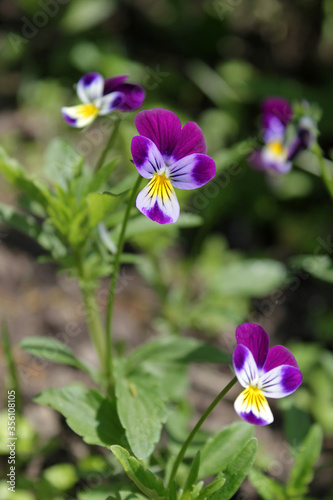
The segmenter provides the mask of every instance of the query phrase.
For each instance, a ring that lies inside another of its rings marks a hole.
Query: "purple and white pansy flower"
[[[179,216],[180,208],[174,188],[189,190],[201,187],[212,179],[217,171],[214,161],[206,154],[206,143],[200,127],[195,122],[189,122],[182,127],[180,120],[174,113],[168,110],[158,108],[138,113],[135,118],[135,125],[140,135],[132,138],[131,150],[134,164],[142,177],[149,179],[149,183],[137,196],[136,205],[139,210],[150,219],[161,224],[175,223]]]
[[[269,337],[265,330],[257,324],[245,323],[237,327],[236,334],[237,346],[233,355],[233,363],[236,376],[239,382],[244,388],[234,403],[234,407],[237,414],[251,424],[262,425],[267,425],[273,422],[274,418],[266,398],[273,398],[278,399],[290,395],[302,384],[302,376],[297,363],[291,352],[280,344],[269,349]]]
[[[70,107],[63,107],[61,111],[67,123],[74,127],[81,128],[86,126],[93,122],[98,115],[103,116],[115,110],[126,111],[132,111],[139,108],[142,104],[146,94],[140,85],[132,83],[126,83],[127,75],[119,76],[111,78],[105,80],[99,73],[92,72],[83,76],[79,81],[77,85],[77,94],[82,104]]]
[[[289,149],[285,142],[286,129],[291,120],[293,115],[293,111],[289,102],[282,98],[276,97],[265,99],[262,104],[262,123],[263,137],[265,145],[261,150],[254,151],[250,156],[249,160],[252,166],[259,170],[274,171],[281,174],[289,173],[292,164],[289,158]]]

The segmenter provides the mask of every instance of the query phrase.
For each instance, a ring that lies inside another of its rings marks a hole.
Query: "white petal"
[[[169,180],[165,178],[164,174],[160,175],[156,174],[142,191],[137,195],[136,205],[139,210],[150,219],[162,224],[175,223],[178,219],[180,210],[178,200],[173,188]]]
[[[257,365],[252,354],[251,350],[240,343],[236,348],[233,355],[233,362],[235,373],[239,382],[243,387],[247,387],[250,385],[256,385],[259,380],[259,375]]]
[[[64,117],[68,124],[74,127],[81,128],[86,126],[93,122],[96,117],[98,113],[98,109],[91,104],[85,104],[71,107],[62,107],[61,111]]]
[[[103,96],[99,101],[99,115],[105,115],[109,113],[118,107],[124,100],[124,94],[120,92],[113,92]]]
[[[97,100],[102,98],[103,94],[104,86],[104,80],[102,76],[98,73],[88,73],[82,77],[79,81],[77,85],[77,93],[79,98],[82,102],[86,104],[91,103]]]
[[[237,414],[248,422],[252,424],[261,425],[267,425],[273,422],[274,418],[268,403],[265,397],[261,391],[255,387],[250,386],[243,391],[237,398],[234,404],[234,407]]]

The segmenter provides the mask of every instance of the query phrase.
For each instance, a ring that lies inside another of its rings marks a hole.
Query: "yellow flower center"
[[[244,406],[245,404],[247,409],[250,405],[250,407],[254,405],[257,409],[259,413],[261,408],[265,405],[266,401],[266,399],[261,390],[256,386],[249,386],[243,391],[244,401]]]
[[[149,192],[149,196],[152,198],[158,196],[164,202],[167,198],[171,200],[171,194],[173,190],[171,183],[167,177],[164,172],[160,174],[156,173],[152,179],[149,184],[150,187]]]
[[[98,113],[99,109],[93,104],[89,103],[91,104],[85,104],[77,106],[77,111],[79,115],[81,115],[82,118],[88,118],[93,116],[94,117],[98,115]]]
[[[283,154],[284,152],[284,148],[282,143],[278,141],[273,141],[269,143],[268,142],[267,147],[268,151],[275,156],[278,156]]]

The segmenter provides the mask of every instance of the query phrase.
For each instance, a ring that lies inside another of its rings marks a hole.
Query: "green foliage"
[[[112,446],[111,450],[123,467],[128,476],[145,495],[154,500],[164,500],[167,493],[161,479],[156,477],[152,472],[144,467],[141,462],[134,457],[130,456],[129,452],[120,446]]]
[[[232,459],[229,463],[224,472],[225,482],[222,487],[210,496],[208,500],[230,500],[239,488],[241,484],[247,476],[254,462],[257,450],[257,440],[253,438],[246,444],[240,450]]]
[[[286,487],[287,494],[291,497],[302,497],[307,493],[309,484],[312,480],[314,475],[314,467],[320,455],[322,446],[323,436],[323,432],[319,425],[313,425],[301,446],[297,449],[295,457],[295,462],[290,471],[290,477]]]
[[[162,428],[162,424],[166,421],[167,415],[164,394],[160,392],[160,387],[158,381],[154,376],[139,371],[126,375],[123,363],[118,363],[116,370],[116,380],[115,389],[117,400],[117,408],[120,420],[126,431],[126,436],[133,452],[138,458],[142,459],[147,457],[153,452],[154,446],[159,440]]]
[[[81,436],[86,443],[108,447],[114,444],[122,444],[126,443],[126,439],[124,435],[124,430],[121,425],[118,418],[115,403],[105,398],[97,391],[78,386],[68,386],[62,389],[47,389],[33,399],[36,403],[49,406],[60,412],[66,419],[68,426],[75,432]]]
[[[283,487],[276,481],[266,475],[258,469],[252,468],[249,472],[249,479],[252,484],[263,500],[285,500],[286,496]]]
[[[199,478],[203,478],[217,473],[224,470],[230,461],[236,454],[240,448],[244,447],[250,440],[253,436],[254,430],[252,426],[244,422],[236,422],[226,427],[212,437],[207,440],[201,451],[201,461],[199,473]]]
[[[55,488],[61,491],[66,491],[73,487],[78,480],[78,478],[75,467],[71,464],[67,463],[60,463],[45,469],[43,473],[43,477]]]

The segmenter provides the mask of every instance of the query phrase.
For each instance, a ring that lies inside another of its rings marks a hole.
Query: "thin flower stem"
[[[217,405],[235,384],[237,382],[237,378],[235,376],[227,385],[218,395],[210,405],[198,421],[186,440],[183,445],[177,456],[172,469],[168,483],[169,487],[175,477],[179,467],[185,455],[187,449],[191,442],[203,423],[209,415]]]
[[[318,143],[316,142],[312,147],[313,151],[317,158],[319,165],[321,173],[321,176],[329,193],[331,198],[333,199],[333,180],[330,175],[326,165],[322,150]]]
[[[85,282],[84,268],[83,266],[81,253],[77,252],[76,256],[77,262],[77,266],[79,277],[79,284],[82,296],[85,313],[89,334],[98,356],[103,372],[106,373],[107,369],[105,358],[105,334],[104,329],[100,315],[98,305],[93,291]]]
[[[116,140],[119,130],[121,119],[119,115],[115,120],[114,126],[108,141],[105,146],[105,147],[102,152],[96,166],[95,170],[96,172],[103,166],[106,156],[108,152],[113,146]]]
[[[110,284],[107,307],[106,328],[106,345],[105,354],[106,356],[107,378],[110,384],[113,380],[113,363],[112,340],[112,319],[115,296],[115,292],[120,265],[121,257],[125,240],[126,229],[130,214],[142,177],[138,176],[137,180],[132,190],[127,206],[121,228],[117,247],[117,251],[115,256],[113,272],[110,280]]]

